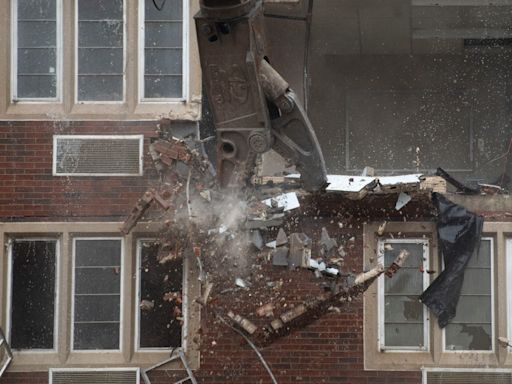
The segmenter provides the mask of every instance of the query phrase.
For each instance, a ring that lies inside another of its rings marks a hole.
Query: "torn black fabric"
[[[444,260],[444,269],[440,274],[418,299],[424,304],[437,316],[439,328],[444,328],[455,316],[464,277],[465,268],[473,254],[478,251],[483,227],[483,217],[468,211],[464,207],[452,202],[439,193],[433,193],[433,202],[438,211],[437,226],[439,248]]]

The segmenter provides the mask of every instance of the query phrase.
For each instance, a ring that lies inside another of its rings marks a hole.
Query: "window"
[[[155,223],[142,223],[134,228],[130,234],[123,237],[117,236],[121,222],[49,222],[45,223],[16,222],[0,224],[0,257],[0,279],[0,296],[9,299],[0,308],[0,317],[8,338],[12,340],[14,357],[10,370],[42,372],[56,366],[98,368],[147,365],[168,358],[170,350],[178,347],[183,350],[192,369],[199,366],[199,350],[200,306],[190,304],[188,297],[200,297],[201,291],[196,264],[185,259],[175,260],[160,257],[166,252],[159,252],[158,244],[153,239],[161,226]],[[182,369],[179,361],[169,364],[169,369]],[[152,310],[148,310],[148,305],[154,304]]]
[[[499,348],[496,341],[499,337],[512,338],[512,261],[512,222],[484,222],[483,233],[478,252],[473,255],[466,268],[461,293],[456,311],[456,315],[444,329],[439,328],[437,319],[423,304],[417,306],[416,297],[430,285],[443,269],[443,261],[438,249],[436,222],[387,222],[384,234],[380,234],[379,227],[382,223],[366,224],[364,230],[366,245],[364,253],[365,266],[374,267],[379,261],[388,265],[401,249],[407,249],[410,253],[407,263],[392,278],[382,277],[378,284],[374,284],[364,293],[364,356],[366,369],[387,370],[417,370],[422,367],[441,367],[460,368],[471,366],[478,368],[512,367],[512,349]],[[474,211],[480,200],[473,202],[467,198],[450,196],[457,202],[465,201],[465,207]],[[418,279],[415,274],[421,269],[424,273],[419,273],[424,279]]]
[[[60,19],[59,14],[60,0],[14,0],[12,6],[13,20],[17,20],[12,25],[13,42],[12,63],[13,72],[12,87],[12,100],[33,100],[37,99],[50,100],[55,100],[59,99],[60,81],[60,60],[61,54],[60,31]]]
[[[124,96],[124,31],[123,0],[78,0],[77,29],[78,33],[77,56],[77,95],[78,101],[122,101]]]
[[[508,321],[507,323],[508,327],[507,331],[509,340],[512,340],[512,279],[510,278],[512,275],[512,238],[506,240],[506,261],[507,291],[507,317]],[[512,350],[512,347],[509,347],[509,350]]]
[[[12,239],[9,246],[9,263],[11,283],[10,288],[10,322],[9,333],[11,348],[15,350],[51,350],[55,349],[56,325],[56,287],[57,255],[58,249],[56,240],[40,239]]]
[[[183,274],[182,259],[158,258],[159,245],[151,240],[138,241],[138,279],[137,283],[138,291],[138,349],[163,348],[173,348],[181,346],[183,317],[182,310],[182,284]]]
[[[492,351],[494,345],[493,316],[493,238],[483,238],[480,244],[479,252],[472,256],[466,268],[463,284],[455,318],[445,327],[445,349],[455,351],[477,350],[482,351]]]
[[[169,0],[164,2],[160,10],[155,7],[153,0],[143,0],[140,7],[143,14],[143,28],[139,45],[144,48],[140,55],[142,73],[140,74],[142,96],[142,100],[181,98],[183,93],[183,8],[183,0]]]
[[[429,335],[426,309],[418,300],[419,295],[428,287],[429,282],[428,275],[425,271],[428,267],[428,241],[423,239],[388,239],[379,241],[379,258],[382,265],[389,266],[403,250],[408,251],[409,255],[399,272],[390,279],[383,275],[379,278],[379,324],[380,346],[382,350],[388,349],[409,350],[421,350],[428,349],[428,339]]]
[[[91,239],[79,238],[74,240],[74,245],[73,322],[73,350],[116,350],[120,349],[121,307],[121,300],[122,244],[121,239],[103,239],[97,238]]]
[[[157,116],[171,116],[177,120],[197,120],[200,116],[200,101],[201,93],[200,64],[195,51],[188,48],[195,45],[195,28],[193,17],[200,5],[196,0],[168,0],[164,1],[142,0],[8,0],[0,2],[0,14],[11,14],[10,23],[0,24],[1,33],[9,38],[0,40],[0,51],[10,55],[10,65],[0,63],[0,83],[6,84],[9,94],[0,105],[0,117],[10,120],[33,118],[46,120],[51,118],[125,120],[153,119]]]

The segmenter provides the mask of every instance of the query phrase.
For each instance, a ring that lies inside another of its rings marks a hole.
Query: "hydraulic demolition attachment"
[[[266,46],[262,0],[200,0],[201,10],[195,17],[201,63],[206,91],[212,108],[217,136],[217,170],[220,184],[224,187],[245,185],[254,171],[257,154],[273,149],[296,167],[301,176],[304,188],[310,191],[319,191],[327,185],[324,159],[315,132],[296,95],[290,88],[288,83],[273,69],[266,54]]]

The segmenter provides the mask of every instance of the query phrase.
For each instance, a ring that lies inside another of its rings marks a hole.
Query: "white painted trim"
[[[506,241],[506,254],[505,258],[506,262],[507,290],[506,300],[507,306],[507,327],[508,333],[507,338],[510,340],[512,336],[512,238],[508,238]],[[507,351],[512,352],[512,346],[509,346]]]
[[[85,176],[92,177],[109,176],[113,177],[118,176],[143,176],[144,139],[144,135],[54,135],[53,138],[52,171],[52,176]],[[139,171],[137,174],[133,173],[57,173],[57,141],[60,139],[88,139],[133,140],[139,139]]]
[[[189,55],[189,39],[190,17],[190,11],[189,0],[183,0],[182,11],[182,96],[177,98],[148,98],[144,96],[145,72],[145,0],[139,0],[138,3],[138,51],[139,64],[138,73],[138,102],[141,104],[149,104],[185,102],[188,100],[190,78],[189,80],[189,64],[190,60]]]
[[[491,354],[495,353],[495,336],[494,338],[495,330],[495,283],[494,270],[495,244],[493,237],[482,237],[480,241],[490,241],[490,260],[491,288],[491,330],[492,334],[490,335],[491,339],[491,350],[454,350],[446,349],[446,328],[442,328],[442,349],[443,353],[454,354],[472,354],[476,353],[481,354]],[[444,260],[441,256],[442,266],[444,271]]]
[[[135,325],[134,334],[135,340],[134,344],[135,348],[135,352],[140,352],[144,353],[153,352],[169,352],[169,347],[165,348],[140,348],[140,309],[141,293],[140,289],[141,281],[141,263],[142,259],[141,257],[142,243],[158,240],[154,238],[138,238],[136,244],[136,278],[135,301]],[[178,350],[185,350],[184,342],[185,342],[187,333],[188,315],[186,311],[188,303],[188,297],[186,283],[187,269],[186,271],[185,257],[183,261],[182,286],[182,310],[184,322],[181,328],[182,332],[181,333],[182,346],[175,349]]]
[[[392,347],[385,345],[385,328],[384,324],[385,316],[385,306],[384,293],[385,287],[384,283],[385,275],[383,274],[378,279],[378,338],[377,342],[379,351],[392,352],[424,352],[430,350],[430,322],[427,307],[423,305],[423,326],[424,334],[423,347]],[[428,239],[418,238],[392,239],[390,238],[382,238],[378,240],[378,262],[384,265],[384,243],[399,244],[422,244],[423,260],[423,267],[425,270],[429,269],[430,258],[429,251],[430,248]],[[423,289],[426,289],[430,283],[428,274],[423,272]]]
[[[125,265],[124,261],[125,255],[125,238],[121,237],[101,237],[93,236],[89,237],[85,236],[74,237],[72,243],[72,265],[71,278],[72,282],[71,293],[71,310],[70,319],[71,323],[70,346],[70,351],[74,353],[102,353],[121,352],[123,349],[123,342],[124,320],[123,311],[124,313],[124,300],[125,296],[124,291],[124,281],[123,277]],[[78,350],[74,348],[74,335],[75,313],[75,275],[76,241],[79,240],[119,240],[121,245],[120,253],[120,293],[119,297],[120,303],[119,338],[119,349],[108,349],[104,350],[94,349],[90,349]]]
[[[15,352],[21,354],[53,353],[58,352],[59,307],[60,301],[59,299],[60,295],[60,265],[61,261],[60,254],[60,240],[55,237],[18,237],[9,236],[7,243],[8,248],[7,255],[8,268],[7,281],[7,314],[6,318],[7,322],[5,332],[7,340],[11,345],[12,306],[12,286],[13,282],[12,273],[13,256],[12,251],[12,247],[13,241],[20,242],[41,241],[50,242],[54,242],[56,248],[54,269],[55,267],[54,308],[54,324],[53,345],[53,349],[30,349],[22,350],[16,349]]]
[[[10,38],[11,46],[10,59],[11,64],[10,77],[10,101],[18,103],[54,103],[62,101],[62,88],[63,48],[63,21],[62,0],[55,0],[56,12],[56,47],[55,51],[56,57],[56,97],[26,98],[18,98],[18,68],[17,64],[18,48],[18,41],[17,24],[18,20],[17,9],[19,0],[12,0],[11,5],[11,34]]]
[[[74,97],[73,95],[74,105],[122,105],[126,103],[127,97],[126,93],[127,79],[127,53],[128,49],[127,44],[128,39],[127,34],[127,1],[123,0],[123,62],[122,66],[123,72],[123,80],[122,99],[118,101],[111,101],[107,100],[103,101],[82,101],[78,100],[78,77],[79,57],[78,53],[79,41],[79,0],[75,0],[75,15],[74,22],[75,26],[74,47],[74,52],[75,58],[74,62],[75,66],[74,71]]]
[[[123,368],[119,367],[114,367],[112,368],[49,368],[49,384],[53,384],[53,373],[56,372],[108,372],[112,371],[113,372],[136,372],[136,379],[135,384],[140,384],[140,368],[130,367]]]

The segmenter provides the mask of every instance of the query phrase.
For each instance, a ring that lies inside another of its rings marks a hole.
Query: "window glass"
[[[163,3],[161,10],[157,10],[153,0],[145,0],[144,12],[144,85],[143,90],[145,99],[160,98],[178,98],[182,96],[182,83],[183,35],[183,8],[181,0],[169,0]]]
[[[124,37],[123,0],[78,0],[78,47],[77,56],[78,64],[78,101],[123,101],[124,59]]]
[[[17,18],[17,44],[16,51],[17,55],[16,70],[17,87],[16,94],[16,99],[53,98],[57,98],[57,0],[17,0],[16,6]]]
[[[75,350],[114,349],[119,349],[120,327],[121,272],[121,240],[115,239],[76,239],[75,244],[74,277],[74,341],[73,346]]]
[[[492,299],[492,241],[489,239],[482,239],[480,246],[479,252],[471,258],[466,268],[463,284],[455,318],[445,327],[445,348],[448,350],[492,350]]]
[[[181,258],[177,259],[171,259],[159,257],[159,244],[148,241],[140,241],[139,246],[139,343],[139,348],[162,348],[177,347],[181,345],[182,317],[182,275],[183,271]]]
[[[381,300],[383,317],[381,326],[384,338],[383,342],[385,347],[394,348],[420,349],[425,348],[424,306],[418,300],[419,295],[424,291],[425,283],[423,265],[428,266],[426,246],[422,240],[416,243],[396,241],[381,241],[380,245],[384,264],[387,268],[403,250],[407,250],[410,254],[399,272],[391,278],[382,276],[383,296]]]
[[[10,329],[11,347],[15,349],[54,349],[55,300],[56,272],[56,240],[13,240],[11,247],[11,264],[12,271],[11,302],[11,325]]]

